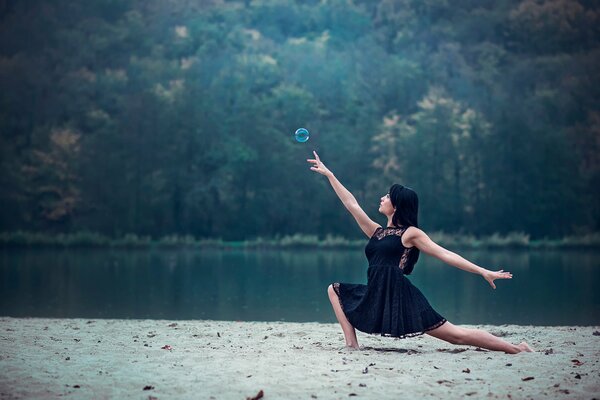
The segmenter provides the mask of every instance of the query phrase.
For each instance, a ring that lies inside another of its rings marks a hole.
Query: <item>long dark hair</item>
[[[418,197],[415,191],[409,188],[399,184],[393,184],[390,188],[389,192],[391,203],[395,207],[395,211],[392,217],[392,224],[397,227],[407,228],[410,226],[418,227]],[[406,276],[413,271],[415,263],[417,262],[420,252],[418,248],[414,248],[409,252],[406,265],[404,267],[403,271]]]

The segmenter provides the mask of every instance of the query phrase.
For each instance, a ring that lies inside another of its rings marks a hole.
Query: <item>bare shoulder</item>
[[[405,247],[412,247],[416,245],[417,240],[426,236],[425,232],[418,228],[413,226],[409,226],[405,231],[402,237],[402,242]]]

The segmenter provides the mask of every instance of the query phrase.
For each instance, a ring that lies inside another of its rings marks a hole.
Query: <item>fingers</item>
[[[314,154],[317,161],[320,161],[320,159],[317,153],[315,153],[317,152],[313,150],[313,154]]]
[[[508,272],[509,271],[505,271],[502,269],[497,271],[496,272],[501,275],[499,277],[503,279],[511,279],[512,277],[512,273]]]

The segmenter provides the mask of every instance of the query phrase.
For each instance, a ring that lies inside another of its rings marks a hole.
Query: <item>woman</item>
[[[328,293],[336,316],[343,330],[347,348],[359,349],[355,328],[366,333],[405,338],[425,333],[454,344],[471,345],[512,354],[533,351],[524,341],[518,345],[509,343],[485,331],[465,328],[453,325],[434,310],[423,295],[405,276],[411,273],[421,251],[440,259],[446,263],[466,271],[479,274],[495,289],[494,279],[512,279],[512,274],[503,270],[491,271],[480,267],[434,243],[418,226],[418,199],[416,193],[409,188],[394,184],[381,200],[379,211],[388,218],[385,229],[369,218],[352,195],[323,163],[314,151],[315,159],[306,159],[312,165],[310,169],[327,177],[337,195],[356,220],[362,230],[370,239],[365,249],[369,264],[367,285],[343,283],[334,283],[328,287]]]

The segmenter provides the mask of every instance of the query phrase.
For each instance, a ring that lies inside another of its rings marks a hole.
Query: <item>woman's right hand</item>
[[[315,155],[315,159],[307,159],[307,162],[312,163],[313,165],[310,169],[323,175],[328,176],[328,177],[332,175],[331,171],[323,164],[315,150],[313,153]]]

